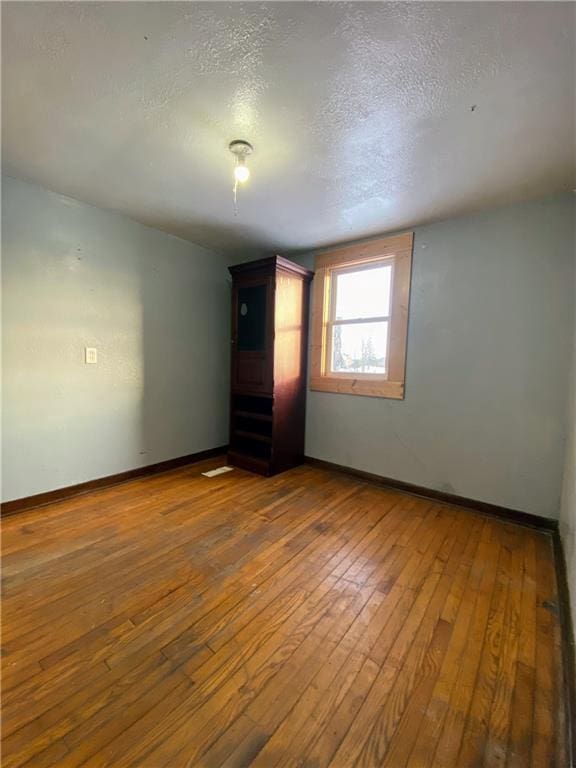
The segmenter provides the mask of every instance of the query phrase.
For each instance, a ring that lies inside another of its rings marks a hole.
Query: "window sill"
[[[316,391],[365,396],[372,397],[379,397],[393,399],[404,399],[404,384],[401,382],[397,382],[385,380],[321,376],[319,377],[312,377],[310,381],[310,389]]]

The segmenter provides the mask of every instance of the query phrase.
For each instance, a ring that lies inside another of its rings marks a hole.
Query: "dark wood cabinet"
[[[304,444],[309,288],[313,273],[279,256],[229,267],[233,279],[232,296],[232,342],[229,464],[267,475],[273,475],[301,463],[304,455]]]

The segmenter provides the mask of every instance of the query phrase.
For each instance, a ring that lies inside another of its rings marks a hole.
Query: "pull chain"
[[[233,188],[234,211],[234,216],[237,217],[238,215],[237,192],[238,185],[238,181],[236,178],[235,181]]]

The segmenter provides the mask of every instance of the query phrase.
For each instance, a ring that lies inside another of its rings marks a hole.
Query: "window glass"
[[[353,271],[348,270],[334,273],[335,281],[335,310],[334,319],[338,320],[355,319],[374,317],[388,317],[390,309],[390,294],[392,265],[381,265],[361,268]]]
[[[382,322],[345,324],[337,324],[332,327],[332,360],[331,371],[338,373],[361,373],[384,374],[387,368],[388,322]]]

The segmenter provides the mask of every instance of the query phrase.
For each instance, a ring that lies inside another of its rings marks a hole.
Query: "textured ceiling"
[[[575,5],[568,3],[138,3],[128,2],[80,3],[2,3],[3,171],[211,247],[241,254],[275,249],[285,252],[371,235],[502,203],[574,188]],[[234,138],[246,138],[255,145],[250,184],[239,192],[240,214],[234,217],[231,185],[232,161],[226,146]]]

